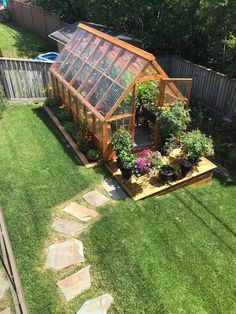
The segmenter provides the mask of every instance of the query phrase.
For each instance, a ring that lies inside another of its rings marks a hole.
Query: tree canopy
[[[132,0],[64,0],[37,0],[37,3],[48,10],[58,14],[64,20],[68,22],[74,22],[82,19],[88,21],[98,23],[112,27],[118,31],[131,33],[134,36],[143,40],[146,49],[155,54],[175,54],[194,62],[210,67],[216,70],[227,74],[236,77],[236,0],[144,0],[139,2]]]

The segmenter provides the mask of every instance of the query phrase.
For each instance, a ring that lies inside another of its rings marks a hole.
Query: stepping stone
[[[67,301],[69,301],[73,299],[73,298],[87,290],[91,287],[91,281],[90,274],[89,269],[90,271],[90,266],[87,266],[80,270],[74,274],[58,282],[57,285],[62,293],[63,293]]]
[[[55,270],[60,270],[64,268],[70,267],[70,266],[79,264],[85,261],[83,250],[83,246],[82,242],[76,239],[71,239],[61,243],[55,244],[53,244],[49,246],[49,250],[47,258],[47,268],[49,268]]]
[[[110,294],[106,294],[97,298],[86,301],[77,313],[78,314],[106,314],[110,306],[114,299],[113,298]]]
[[[104,188],[111,197],[112,198],[115,200],[119,200],[127,198],[127,196],[118,183],[114,178],[111,177],[104,180],[103,185]]]
[[[95,211],[91,209],[89,209],[75,202],[71,202],[70,204],[63,209],[63,211],[77,218],[81,221],[83,222],[87,222],[94,218],[98,216],[98,213]]]
[[[0,277],[0,299],[2,299],[5,293],[8,289],[9,288],[9,284],[8,280],[1,276]]]
[[[0,314],[11,314],[11,308],[9,308],[11,307],[7,308],[0,312]]]
[[[83,196],[83,198],[86,202],[95,207],[98,207],[103,205],[109,201],[109,198],[108,198],[96,190],[94,190],[87,193]]]
[[[52,225],[52,229],[58,232],[62,233],[66,235],[73,236],[77,235],[82,232],[86,229],[86,225],[78,222],[64,219],[58,218],[56,218],[53,223]]]

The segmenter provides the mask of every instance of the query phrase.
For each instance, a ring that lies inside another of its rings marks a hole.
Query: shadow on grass
[[[10,37],[14,39],[14,45],[13,45],[17,51],[18,58],[19,57],[23,57],[34,58],[40,53],[51,51],[56,49],[56,46],[46,40],[31,32],[25,30],[17,26],[12,23],[8,23],[6,24],[7,28],[7,32],[8,32]]]
[[[200,216],[194,209],[190,207],[188,203],[183,200],[183,198],[177,194],[175,194],[175,198],[177,198],[179,202],[193,214],[201,223],[204,226],[221,242],[230,250],[230,252],[236,255],[236,250],[229,245],[216,231],[212,229],[211,225],[206,222],[205,219]],[[223,228],[234,237],[236,237],[236,234],[234,230],[233,230],[220,218],[209,208],[190,191],[188,189],[184,189],[188,196],[193,199],[193,202],[195,202],[203,209],[213,217],[219,223],[220,223]],[[209,197],[211,197],[210,194]]]
[[[73,151],[70,147],[70,146],[61,134],[59,130],[57,128],[53,123],[50,118],[45,111],[43,107],[39,107],[35,108],[32,108],[32,110],[42,121],[61,144],[61,145],[63,149],[66,153],[72,160],[74,162],[80,166],[83,166],[82,162],[76,157]]]
[[[81,166],[85,167],[78,157],[76,156],[70,146],[64,138],[60,132],[51,120],[47,113],[45,111],[43,107],[39,107],[35,108],[32,108],[32,111],[38,116],[60,143],[64,151],[71,159],[71,160],[79,166]],[[102,175],[105,179],[106,178],[110,175],[109,174],[108,170],[103,166],[99,166],[101,167],[95,168],[93,169],[95,173]]]

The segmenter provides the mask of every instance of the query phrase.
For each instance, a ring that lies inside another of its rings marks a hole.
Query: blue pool
[[[46,53],[38,55],[37,59],[43,61],[50,61],[54,62],[58,56],[59,54],[55,52],[50,52]]]

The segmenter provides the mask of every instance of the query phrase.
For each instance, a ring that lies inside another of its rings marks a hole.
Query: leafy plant
[[[159,91],[159,87],[152,81],[147,81],[149,82],[140,83],[137,85],[138,93],[137,98],[137,102],[145,108],[154,111],[156,111],[157,107],[156,103],[158,91]]]
[[[78,132],[78,129],[74,123],[75,122],[69,121],[67,121],[64,126],[65,131],[72,137],[72,139],[76,140]]]
[[[79,128],[78,129],[78,138],[81,139],[89,139],[91,137],[91,133],[88,127],[88,123],[86,121],[82,121],[80,124]]]
[[[116,152],[117,156],[120,157],[121,153],[126,152],[131,152],[131,150],[133,147],[132,139],[131,139],[130,135],[126,130],[124,127],[119,127],[117,131],[114,134],[112,138],[112,144],[113,148]]]
[[[196,161],[199,157],[204,156],[208,156],[213,155],[214,152],[213,143],[212,139],[204,134],[199,130],[193,130],[192,132],[188,132],[182,137],[180,146],[182,150],[186,157],[193,161]]]
[[[138,176],[143,175],[147,173],[149,173],[153,170],[159,169],[163,164],[161,157],[161,155],[158,151],[154,152],[153,153],[150,149],[146,149],[141,152],[140,152],[139,156],[134,162],[134,173]]]
[[[135,158],[131,152],[127,151],[122,151],[119,155],[120,167],[121,169],[132,170],[134,167],[134,162]]]
[[[82,138],[80,138],[77,143],[79,148],[81,151],[81,152],[85,154],[91,149],[90,144],[88,141]]]
[[[87,151],[86,155],[87,159],[91,162],[100,161],[102,161],[102,155],[101,151],[91,149]]]
[[[164,106],[159,108],[158,116],[158,120],[160,127],[160,133],[163,140],[165,141],[172,136],[172,137],[179,138],[181,134],[187,130],[187,126],[191,121],[190,117],[189,110],[185,108],[184,104],[181,102],[176,102],[169,106]]]
[[[6,108],[6,99],[4,91],[2,86],[1,85],[0,83],[0,119],[3,118],[3,113]]]

